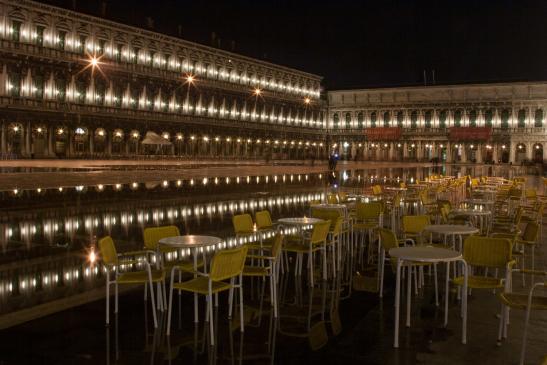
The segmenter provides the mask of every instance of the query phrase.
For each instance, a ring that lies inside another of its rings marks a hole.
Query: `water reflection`
[[[98,267],[88,265],[89,253],[98,237],[108,234],[114,238],[120,251],[139,249],[142,245],[142,231],[145,227],[174,224],[185,234],[208,233],[228,238],[232,234],[230,217],[235,213],[269,209],[274,219],[284,216],[305,214],[308,201],[320,199],[331,189],[360,190],[375,183],[392,184],[424,178],[432,172],[458,176],[466,174],[508,176],[510,172],[507,168],[487,166],[468,167],[439,166],[423,168],[374,168],[359,170],[341,170],[335,173],[288,174],[227,177],[212,177],[184,180],[135,181],[128,183],[65,186],[47,189],[40,187],[40,181],[31,189],[14,188],[0,192],[0,251],[0,314],[63,297],[81,293],[102,285],[102,273]]]

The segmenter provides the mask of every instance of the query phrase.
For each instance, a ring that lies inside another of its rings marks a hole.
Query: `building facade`
[[[435,160],[449,162],[502,162],[521,163],[525,161],[542,162],[547,159],[547,135],[545,127],[545,111],[547,107],[547,82],[531,83],[477,84],[442,86],[410,87],[333,91],[328,93],[328,112],[327,123],[330,149],[340,153],[344,158],[364,160],[430,161]]]
[[[1,155],[19,158],[44,157],[90,158],[135,156],[153,154],[230,158],[299,158],[320,157],[329,151],[324,143],[325,122],[320,94],[321,77],[187,41],[42,4],[24,0],[0,0],[0,61]]]

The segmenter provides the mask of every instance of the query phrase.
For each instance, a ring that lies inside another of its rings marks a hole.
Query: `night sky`
[[[324,76],[324,88],[331,89],[413,85],[424,85],[423,69],[427,70],[428,85],[432,82],[432,69],[438,84],[478,82],[537,81],[547,80],[547,1],[504,0],[404,1],[375,0],[371,1],[223,0],[214,1],[198,0],[189,1],[183,0],[42,0],[44,2],[98,16],[104,6],[106,18],[124,23],[146,28],[152,24],[146,17],[152,18],[153,30],[176,36],[182,31],[182,38],[211,46],[214,31],[216,46],[230,51],[235,41],[235,52]]]

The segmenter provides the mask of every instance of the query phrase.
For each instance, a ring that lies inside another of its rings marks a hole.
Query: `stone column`
[[[31,138],[31,123],[29,122],[28,121],[25,127],[25,152],[26,156],[30,158],[31,156],[32,151]]]
[[[529,162],[530,161],[533,159],[534,150],[533,152],[534,145],[532,142],[528,142],[526,145],[526,158]]]
[[[408,156],[408,144],[409,143],[405,142],[403,144],[403,160],[407,160]]]
[[[106,142],[107,148],[106,153],[108,158],[110,158],[112,155],[112,136],[111,132],[106,131]]]
[[[55,148],[54,144],[55,132],[55,128],[52,126],[51,125],[48,129],[47,137],[48,139],[48,152],[50,157],[54,157],[55,155]]]
[[[467,162],[467,149],[466,151],[467,146],[464,144],[459,144],[461,145],[460,149],[461,153],[461,162]]]
[[[509,153],[509,162],[514,164],[515,162],[516,152],[515,154],[516,144],[514,141],[511,141],[509,145],[510,150]]]
[[[492,159],[496,164],[498,161],[498,150],[499,146],[496,144],[495,143],[492,147]]]
[[[447,142],[446,145],[446,163],[451,163],[453,162],[452,153],[452,147],[450,142]]]
[[[393,154],[394,147],[395,147],[393,143],[391,141],[389,144],[388,156],[388,160],[391,161],[395,160],[394,159]]]
[[[483,162],[482,153],[482,148],[483,148],[482,144],[478,144],[477,146],[476,155],[476,161],[477,163],[481,163]]]
[[[94,130],[89,129],[88,131],[89,135],[89,151],[90,157],[93,157],[94,151]]]
[[[5,123],[2,123],[1,126],[1,134],[0,151],[2,154],[6,154],[7,152],[7,144],[6,142],[7,138],[6,137],[7,133],[7,129]]]

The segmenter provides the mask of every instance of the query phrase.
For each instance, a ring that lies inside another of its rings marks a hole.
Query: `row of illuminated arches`
[[[32,98],[129,109],[203,116],[208,117],[319,128],[323,127],[322,114],[318,108],[306,103],[274,103],[272,99],[265,99],[259,96],[245,97],[221,94],[220,92],[204,92],[191,85],[182,86],[178,83],[165,83],[157,84],[147,83],[143,80],[130,82],[122,79],[112,79],[108,81],[98,75],[91,76],[87,73],[68,76],[63,72],[46,72],[41,69],[23,68],[11,65],[6,70],[5,94],[14,97]]]
[[[531,127],[543,127],[544,119],[544,111],[541,107],[534,110],[523,108],[515,110],[509,108],[493,109],[488,108],[467,110],[462,109],[450,110],[446,109],[438,110],[405,110],[380,112],[376,111],[366,112],[362,111],[354,112],[333,112],[331,119],[331,128],[337,129],[342,128],[353,128],[398,127],[415,129],[416,128],[446,128],[450,126],[459,127],[465,126],[474,127],[482,126],[508,128],[512,126],[520,128]]]
[[[190,50],[186,42],[166,38],[160,41],[161,37],[156,34],[145,35],[142,31],[135,35],[106,25],[101,27],[79,19],[48,19],[39,14],[14,10],[9,15],[5,14],[0,20],[0,38],[22,43],[26,43],[81,55],[89,54],[115,63],[147,66],[154,69],[172,71],[178,73],[191,73],[206,78],[267,89],[276,92],[318,98],[320,94],[319,81],[284,71],[252,64],[218,51],[214,54],[204,49]]]

